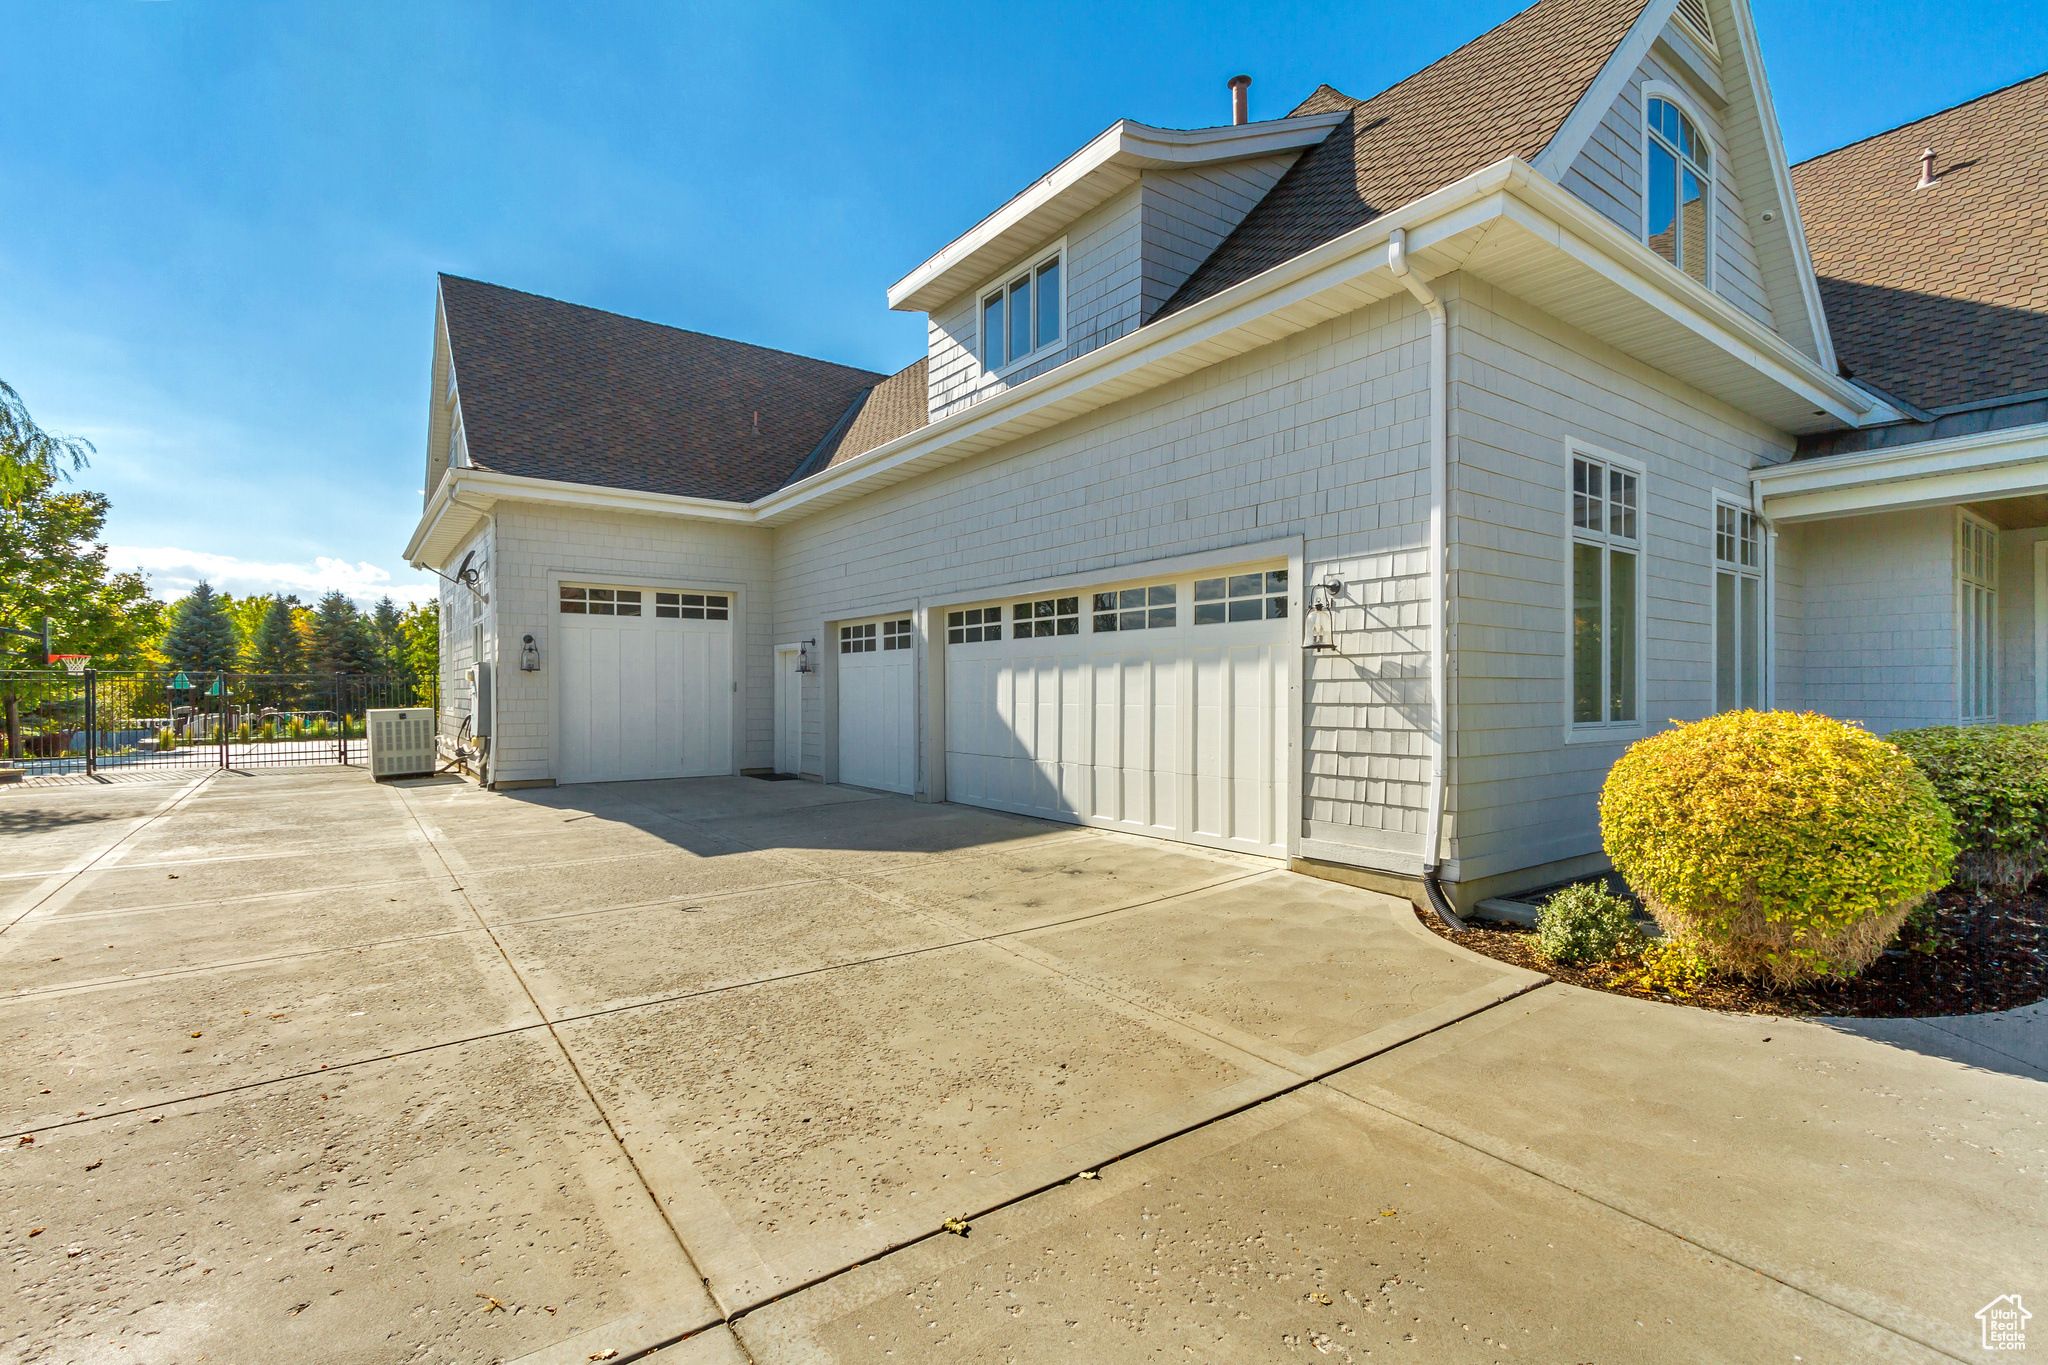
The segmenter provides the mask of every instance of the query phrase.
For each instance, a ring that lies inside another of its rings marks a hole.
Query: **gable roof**
[[[684,496],[751,501],[784,484],[861,395],[885,379],[878,373],[667,326],[445,274],[439,282],[468,454],[476,467],[514,475]]]
[[[1962,405],[2021,399],[2048,390],[2048,113],[2048,73],[1796,165],[1793,179],[1838,357],[1859,379],[1932,413]],[[1917,190],[1922,150],[1935,150],[1938,187]]]
[[[1509,155],[1533,161],[1541,154],[1641,14],[1648,0],[1542,0],[1393,87],[1363,101],[1321,84],[1290,116],[1349,110],[1350,118],[1309,149],[1156,315],[1163,317],[1222,291]]]

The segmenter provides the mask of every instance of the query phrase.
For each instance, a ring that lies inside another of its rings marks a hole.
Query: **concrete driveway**
[[[308,770],[162,786],[15,793],[0,799],[0,1093],[10,1105],[0,1194],[13,1309],[0,1340],[21,1360],[663,1360],[1351,1359],[1394,1350],[1422,1360],[1971,1359],[1975,1309],[2000,1293],[2042,1293],[2042,1087],[1794,1022],[1735,1019],[1583,993],[1463,952],[1422,931],[1406,905],[1226,854],[803,783],[721,779],[492,796],[453,781],[374,786],[357,771]]]

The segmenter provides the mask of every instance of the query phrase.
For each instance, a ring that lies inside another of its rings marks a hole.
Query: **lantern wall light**
[[[1335,652],[1334,629],[1334,615],[1337,600],[1344,595],[1344,583],[1331,577],[1314,585],[1311,590],[1305,615],[1307,634],[1306,648],[1313,652]]]

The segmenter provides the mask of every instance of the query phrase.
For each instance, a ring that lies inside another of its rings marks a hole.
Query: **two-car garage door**
[[[945,618],[947,799],[1041,817],[1064,819],[1274,857],[1286,855],[1292,663],[1300,648],[1285,569],[1263,569],[1124,584],[948,611]]]
[[[730,596],[618,586],[564,585],[558,590],[556,643],[560,725],[557,780],[567,783],[718,775],[732,772],[733,639]]]

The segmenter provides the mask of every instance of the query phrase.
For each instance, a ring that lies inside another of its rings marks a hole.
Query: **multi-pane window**
[[[912,648],[911,618],[900,618],[882,622],[882,643],[884,651],[903,650]]]
[[[1716,710],[1761,709],[1764,705],[1764,554],[1759,521],[1749,510],[1717,503],[1715,540]]]
[[[610,615],[637,617],[642,614],[642,593],[636,590],[573,587],[564,586],[559,589],[559,611],[564,614]]]
[[[872,622],[859,625],[843,626],[840,630],[840,650],[842,654],[875,652],[877,645],[877,624]]]
[[[1278,570],[1196,580],[1194,587],[1194,625],[1287,618],[1288,614],[1288,571]]]
[[[1646,102],[1646,203],[1645,238],[1652,249],[1703,285],[1708,283],[1711,154],[1706,141],[1692,120],[1670,100],[1654,96]]]
[[[948,612],[947,621],[947,639],[949,644],[973,643],[1001,640],[1002,634],[1003,608],[994,606]]]
[[[1572,460],[1571,615],[1572,721],[1579,726],[1634,724],[1638,719],[1637,677],[1638,673],[1639,475],[1601,460],[1576,455]]]
[[[655,614],[657,618],[725,620],[729,619],[729,599],[726,595],[708,594],[656,592],[655,597]]]
[[[1093,631],[1100,632],[1171,628],[1177,624],[1177,587],[1167,584],[1094,593],[1093,598]]]
[[[1966,721],[1993,720],[1996,716],[1996,596],[1997,532],[1989,525],[1965,513],[1958,513],[1958,633],[1960,718]]]
[[[1078,596],[1015,603],[1012,610],[1012,638],[1028,638],[1078,634],[1080,623]]]
[[[1061,255],[1056,252],[984,293],[981,300],[981,336],[983,365],[987,371],[997,371],[1059,344],[1062,331]]]

